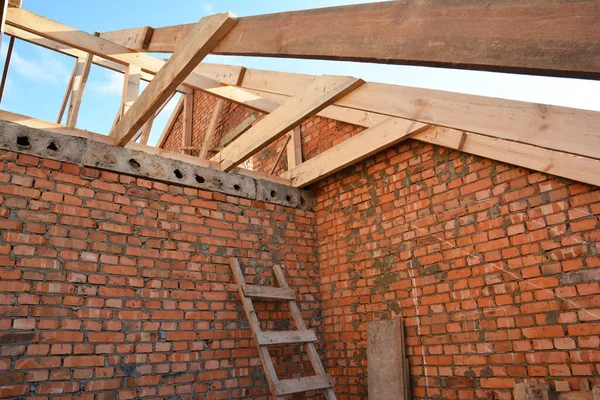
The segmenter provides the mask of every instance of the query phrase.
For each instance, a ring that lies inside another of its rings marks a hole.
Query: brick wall
[[[418,398],[463,399],[510,399],[513,383],[525,380],[568,380],[573,389],[579,389],[581,377],[600,382],[600,244],[600,189],[414,141],[407,141],[316,184],[318,249],[324,334],[328,371],[334,374],[340,399],[366,399],[366,327],[369,321],[404,316],[406,320],[413,393]]]
[[[24,398],[131,399],[140,397],[217,399],[234,398],[266,399],[268,391],[242,307],[232,284],[228,264],[229,256],[237,256],[255,282],[269,284],[272,280],[271,265],[282,262],[290,284],[297,289],[305,321],[314,329],[319,329],[320,313],[313,213],[189,188],[179,187],[9,152],[0,153],[0,398]],[[273,355],[282,376],[294,376],[310,366],[298,347],[274,348]],[[276,303],[257,303],[257,311],[265,329],[287,329],[289,314]]]
[[[304,160],[309,159],[348,138],[364,130],[364,128],[316,116],[300,124]],[[195,90],[194,95],[192,136],[192,146],[201,146],[207,131],[210,120],[217,101],[217,97]],[[285,137],[282,137],[252,157],[252,170],[280,175],[287,170],[287,152],[284,150],[277,165],[273,170],[273,166],[285,143]],[[225,102],[219,117],[216,130],[208,148],[217,147],[223,135],[238,125],[255,111],[231,102]],[[182,144],[183,114],[180,112],[162,147],[170,151],[181,152]],[[258,124],[266,114],[257,113],[257,118],[253,125]],[[208,157],[214,156],[215,152],[209,152]],[[198,151],[192,151],[192,155],[198,155]]]
[[[366,399],[366,324],[372,320],[405,316],[414,396],[418,398],[463,399],[487,398],[509,399],[514,382],[568,380],[573,389],[579,389],[581,377],[600,383],[600,260],[598,256],[600,232],[600,190],[590,186],[410,140],[312,185],[317,197],[317,246],[327,368],[335,377],[340,399]],[[314,116],[301,125],[304,159],[311,158],[364,129],[355,126]],[[277,153],[273,144],[253,157],[255,169],[268,172]],[[221,124],[233,126],[243,118],[237,105],[221,114]]]

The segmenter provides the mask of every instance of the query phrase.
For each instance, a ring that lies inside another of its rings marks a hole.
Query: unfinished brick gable
[[[0,153],[0,398],[28,396],[32,398],[136,398],[140,397],[183,398],[266,398],[268,389],[228,267],[229,256],[237,256],[255,282],[272,284],[271,265],[281,262],[291,286],[296,288],[307,326],[318,330],[320,314],[313,213],[201,190],[185,188],[9,152]],[[293,376],[312,368],[298,347],[275,348],[273,353],[280,376]],[[257,311],[265,329],[286,329],[289,317],[284,305],[257,302]]]
[[[600,329],[600,260],[598,256],[600,189],[429,145],[407,141],[314,185],[317,197],[317,232],[327,370],[335,376],[341,398],[366,398],[366,327],[369,321],[405,316],[414,394],[417,398],[469,399],[482,398],[510,399],[514,383],[529,379],[570,381],[571,387],[578,390],[582,376],[598,380]]]
[[[305,161],[329,149],[335,145],[364,130],[364,128],[318,116],[313,116],[299,125],[302,139],[302,152]],[[252,127],[264,118],[265,114],[250,109],[231,102],[225,102],[219,117],[214,135],[209,145],[209,149],[218,147],[223,135],[240,125],[247,118],[254,113],[257,119],[252,123]],[[252,157],[252,169],[258,171],[276,175],[280,175],[288,169],[287,158],[287,153],[283,147],[286,142],[286,138],[282,137],[265,148]],[[217,97],[198,91],[194,91],[192,146],[202,146],[212,115],[217,103]],[[179,114],[162,147],[171,151],[182,152],[183,124],[183,112]],[[277,166],[273,169],[278,156],[282,152]],[[208,152],[209,158],[216,154],[213,150]],[[199,151],[192,151],[191,154],[198,155]]]

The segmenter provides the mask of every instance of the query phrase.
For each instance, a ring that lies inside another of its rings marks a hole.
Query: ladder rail
[[[240,267],[239,262],[236,258],[231,258],[231,268],[238,288],[238,292],[242,302],[243,307],[245,311],[255,340],[258,340],[257,335],[262,332],[258,318],[251,299],[247,298],[244,294],[244,289],[246,285],[245,279]],[[284,396],[276,396],[279,381],[267,347],[263,346],[258,346],[258,353],[266,375],[268,385],[276,400],[284,400]]]
[[[314,343],[306,343],[306,347],[309,359],[317,375],[327,375],[327,374],[316,349]],[[300,311],[295,301],[288,301],[288,306],[293,320],[294,320],[297,330],[302,331],[308,330],[303,319]],[[290,289],[284,276],[280,265],[275,265],[274,268],[275,277],[280,287]],[[325,393],[327,400],[337,400],[333,388],[326,388]]]
[[[251,328],[261,362],[265,371],[268,385],[275,400],[285,400],[283,395],[310,390],[323,390],[327,400],[337,400],[333,388],[334,383],[331,376],[327,374],[314,344],[315,337],[313,331],[308,330],[295,300],[295,292],[288,285],[280,265],[274,265],[274,273],[279,287],[248,285],[243,274],[238,260],[232,256],[230,263],[234,279],[237,285],[239,295]],[[270,355],[267,346],[273,344],[298,342],[304,344],[311,364],[315,372],[314,376],[305,377],[283,380],[279,380]],[[286,300],[297,331],[283,332],[263,332],[260,327],[260,323],[253,305],[252,297]],[[295,336],[296,340],[289,339]]]

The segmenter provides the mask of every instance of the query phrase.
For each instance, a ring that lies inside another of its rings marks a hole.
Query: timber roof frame
[[[160,28],[141,27],[92,35],[13,6],[7,9],[5,32],[10,35],[66,54],[91,63],[125,73],[135,67],[138,77],[151,82],[138,98],[125,95],[128,82],[126,78],[122,108],[113,128],[115,145],[126,146],[131,141],[148,134],[153,118],[176,91],[184,92],[186,101],[191,102],[191,88],[269,115],[227,145],[209,160],[198,160],[208,166],[225,171],[241,171],[237,166],[267,145],[287,134],[292,137],[295,127],[311,116],[316,115],[368,128],[363,132],[304,162],[300,161],[281,176],[268,179],[303,187],[403,140],[409,138],[595,185],[600,186],[600,112],[362,81],[348,77],[317,76],[250,69],[242,67],[199,63],[206,54],[252,55],[347,60],[479,69],[598,79],[600,70],[600,41],[592,38],[600,37],[600,9],[593,0],[539,4],[540,0],[501,0],[491,8],[479,7],[471,0],[463,0],[462,7],[450,7],[446,1],[434,6],[420,5],[407,10],[407,2],[389,2],[347,6],[238,18],[226,13],[203,18],[199,23]],[[432,33],[446,33],[443,41],[457,40],[449,52],[426,48],[419,50],[408,40],[379,46],[375,43],[400,32],[416,37],[428,34],[411,23],[393,23],[389,18],[408,11],[417,20],[438,24]],[[331,24],[342,24],[360,32],[349,20],[358,20],[363,16],[387,24],[385,30],[370,26],[357,46],[355,34],[348,37],[325,35],[324,30],[335,31]],[[498,23],[521,20],[526,16],[536,21],[515,34],[528,39],[497,51],[475,52],[482,46],[491,46],[492,39],[503,45],[516,40]],[[580,14],[593,19],[586,25],[579,22],[564,32],[568,37],[560,43],[549,43],[557,33],[539,30],[559,17],[571,20]],[[464,32],[454,32],[450,26],[438,26],[444,20],[438,7],[446,7],[448,23],[484,13],[489,21],[476,19]],[[143,51],[171,51],[174,55],[167,61],[148,56]],[[298,154],[299,141],[285,140],[289,154]],[[267,25],[278,33],[259,40],[257,34]],[[311,24],[295,41],[289,37],[301,24]],[[523,55],[534,45],[547,50],[528,58]],[[473,39],[483,28],[482,23],[496,35]],[[183,147],[189,148],[189,115]],[[75,128],[76,112],[69,117],[69,127]],[[311,95],[311,87],[329,95],[320,96]],[[159,141],[159,147],[166,139],[166,129]],[[84,88],[76,96],[75,107]],[[307,105],[299,111],[298,104]]]

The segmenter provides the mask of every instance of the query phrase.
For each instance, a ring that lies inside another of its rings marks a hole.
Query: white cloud
[[[39,49],[38,57],[34,58],[26,58],[13,50],[11,61],[11,68],[18,74],[30,80],[41,82],[53,83],[63,83],[68,81],[71,73],[71,71],[54,53],[44,49]]]
[[[100,81],[96,80],[88,83],[88,88],[96,93],[100,95],[106,96],[115,95],[121,95],[123,90],[123,80],[124,75],[120,73],[106,70],[104,74],[104,79]]]

